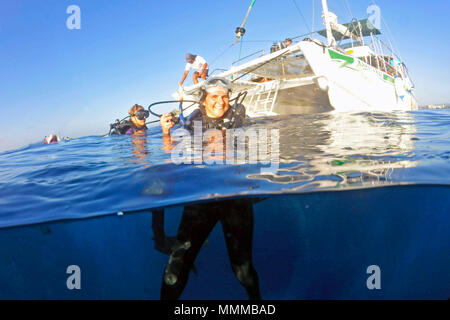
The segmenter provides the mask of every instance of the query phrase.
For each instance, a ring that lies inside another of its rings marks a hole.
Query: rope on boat
[[[234,42],[229,46],[214,59],[213,60],[210,64],[211,65],[212,65],[221,57],[230,49],[236,44]]]
[[[228,47],[214,59],[211,63],[211,65],[214,63],[221,57],[238,42],[241,37],[245,34],[245,30],[244,27],[246,23],[250,13],[256,1],[257,0],[252,0],[243,22],[242,22],[241,26],[236,28],[236,38],[232,44]],[[239,56],[240,54],[241,56],[242,46],[242,38],[241,41],[241,47]]]
[[[292,0],[296,8],[304,22],[306,27],[306,30],[309,30],[309,26],[300,8],[295,0]]]

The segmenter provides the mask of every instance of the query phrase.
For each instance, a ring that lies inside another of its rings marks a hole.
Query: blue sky
[[[110,122],[125,115],[134,102],[146,106],[153,102],[170,99],[182,76],[186,52],[199,54],[211,62],[233,42],[235,27],[241,24],[251,0],[193,1],[113,0],[0,0],[0,113],[6,133],[0,140],[0,151],[14,148],[41,140],[46,135],[53,132],[72,137],[106,133]],[[450,4],[449,0],[401,0],[397,1],[377,0],[382,15],[389,26],[397,47],[409,69],[416,86],[416,93],[420,104],[450,103],[449,32],[448,15]],[[241,53],[242,57],[259,49],[268,49],[273,41],[310,32],[313,17],[312,0],[296,0],[306,21],[302,19],[292,0],[257,0],[246,26],[247,32]],[[81,30],[70,30],[66,27],[67,7],[74,4],[81,8]],[[236,45],[213,64],[210,68],[227,68],[239,56],[240,46]],[[348,22],[351,17],[344,0],[329,0],[329,9],[339,15],[339,22]],[[373,0],[349,1],[352,14],[359,19],[367,17],[366,10]],[[322,28],[320,0],[315,0],[315,29]]]

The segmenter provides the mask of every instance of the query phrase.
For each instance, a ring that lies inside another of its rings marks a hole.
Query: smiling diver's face
[[[228,111],[229,107],[229,95],[228,90],[224,88],[219,87],[217,88],[213,88],[207,91],[206,96],[204,100],[204,104],[207,116],[210,118],[220,118]]]

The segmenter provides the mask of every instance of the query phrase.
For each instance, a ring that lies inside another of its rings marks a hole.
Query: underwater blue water
[[[324,191],[335,191],[409,184],[449,185],[450,179],[450,110],[425,110],[414,112],[370,113],[331,113],[281,116],[254,120],[246,129],[279,129],[279,169],[274,173],[264,173],[261,169],[268,168],[269,164],[173,164],[170,153],[163,149],[160,127],[152,127],[145,136],[82,137],[49,145],[38,143],[16,150],[0,153],[0,227],[17,226],[63,219],[83,218],[166,206],[230,196],[251,196]]]
[[[410,185],[336,192],[317,192],[295,195],[273,196],[254,204],[253,263],[258,274],[262,298],[267,300],[276,299],[448,299],[450,292],[448,268],[450,264],[450,218],[448,214],[450,187]],[[169,257],[154,249],[152,238],[152,214],[148,211],[134,214],[104,216],[90,219],[55,222],[24,227],[6,228],[0,231],[0,299],[159,299],[163,272]],[[245,291],[234,275],[229,262],[222,229],[219,223],[209,236],[194,264],[197,272],[191,274],[181,299],[248,299]],[[175,236],[181,218],[182,206],[166,208],[165,219],[165,230],[168,236]],[[365,284],[369,275],[366,270],[370,265],[378,265],[381,271],[381,290],[369,290]],[[65,269],[76,264],[81,270],[81,290],[68,290],[66,283],[69,276]]]

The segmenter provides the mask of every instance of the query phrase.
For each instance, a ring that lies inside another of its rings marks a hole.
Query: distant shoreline
[[[450,104],[445,104],[437,105],[429,104],[431,105],[420,106],[419,109],[445,109],[450,108]]]

